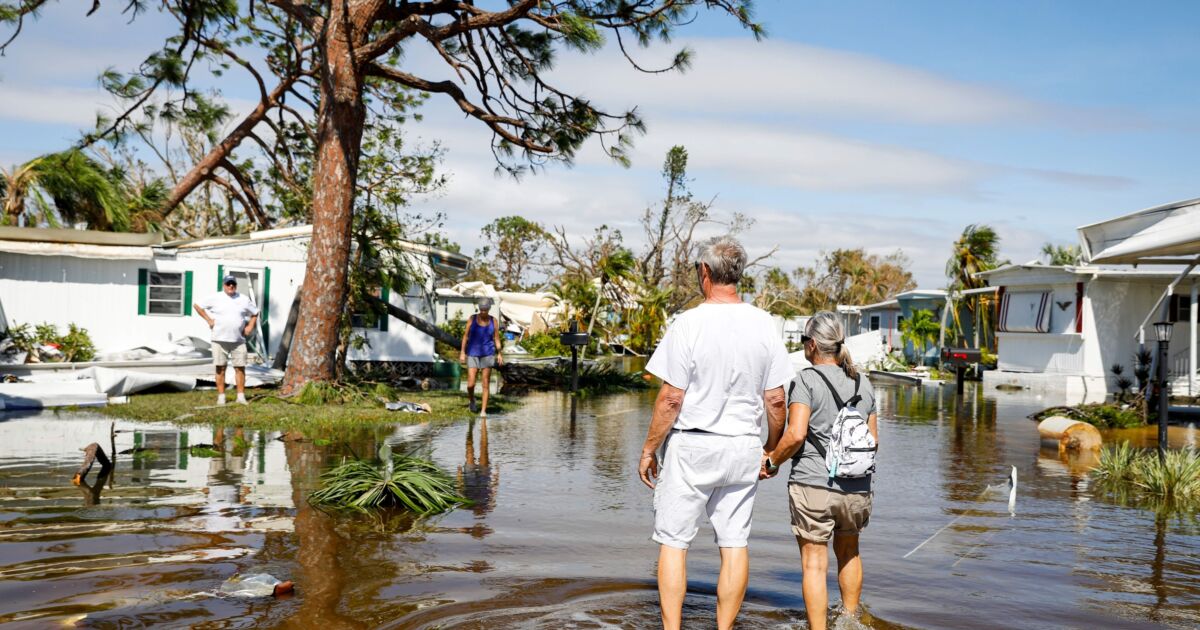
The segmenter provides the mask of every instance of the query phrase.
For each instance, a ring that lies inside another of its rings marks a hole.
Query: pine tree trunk
[[[317,153],[313,176],[313,232],[308,255],[299,319],[282,388],[285,394],[296,391],[308,382],[335,380],[340,318],[346,302],[354,194],[365,115],[362,77],[354,65],[351,41],[356,26],[352,8],[342,3],[333,3],[322,41],[321,103],[318,118]]]

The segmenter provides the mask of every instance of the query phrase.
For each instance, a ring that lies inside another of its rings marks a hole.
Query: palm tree
[[[951,257],[947,261],[945,272],[948,279],[946,309],[943,313],[942,329],[940,342],[943,346],[947,316],[953,317],[953,332],[961,338],[963,331],[957,305],[956,293],[985,286],[985,281],[976,277],[975,274],[994,269],[1006,263],[998,260],[999,236],[992,227],[980,224],[972,224],[965,227],[961,235],[954,243]],[[988,325],[987,312],[980,312],[981,318],[974,317],[978,308],[977,299],[969,299],[964,302],[973,319],[977,319],[982,327]]]
[[[120,186],[102,165],[78,150],[69,151],[47,154],[6,171],[0,170],[3,176],[0,191],[3,195],[3,224],[48,225],[53,227],[83,223],[89,228],[127,232],[131,226],[130,212]]]
[[[904,319],[899,326],[902,339],[907,343],[911,343],[920,354],[921,366],[925,365],[925,356],[927,345],[937,339],[942,327],[937,321],[933,312],[927,309],[921,309],[913,312],[910,317]]]
[[[984,281],[975,277],[974,274],[996,268],[1001,264],[998,260],[999,237],[993,228],[987,225],[971,224],[964,229],[959,239],[954,242],[952,255],[947,262],[945,272],[950,282],[948,288],[952,291],[968,290],[984,286]]]
[[[601,301],[606,290],[614,281],[619,292],[622,288],[621,281],[632,278],[637,263],[631,251],[620,246],[605,253],[596,264],[596,268],[600,284],[592,311],[587,331],[590,338]],[[621,297],[618,293],[615,297]]]
[[[1073,245],[1057,246],[1047,242],[1042,248],[1041,253],[1046,257],[1048,265],[1055,266],[1062,266],[1077,265],[1082,255],[1080,245]]]

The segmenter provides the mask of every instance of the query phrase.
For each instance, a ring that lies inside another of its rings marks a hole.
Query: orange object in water
[[[292,581],[288,580],[276,584],[273,591],[273,597],[279,597],[285,595],[291,595],[294,591],[294,585]]]

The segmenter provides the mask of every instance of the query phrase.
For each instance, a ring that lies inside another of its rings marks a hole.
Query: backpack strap
[[[825,383],[834,400],[839,411],[847,405],[844,403],[834,387],[827,377],[819,370],[815,368],[806,368],[819,376]],[[856,386],[855,393],[857,396],[857,378],[856,381]]]

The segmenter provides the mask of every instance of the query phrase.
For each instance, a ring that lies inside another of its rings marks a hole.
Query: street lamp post
[[[1158,403],[1158,451],[1160,462],[1165,461],[1167,445],[1167,420],[1169,405],[1168,388],[1168,348],[1172,333],[1173,324],[1169,321],[1154,322],[1154,327],[1158,343],[1158,386],[1159,390]]]

